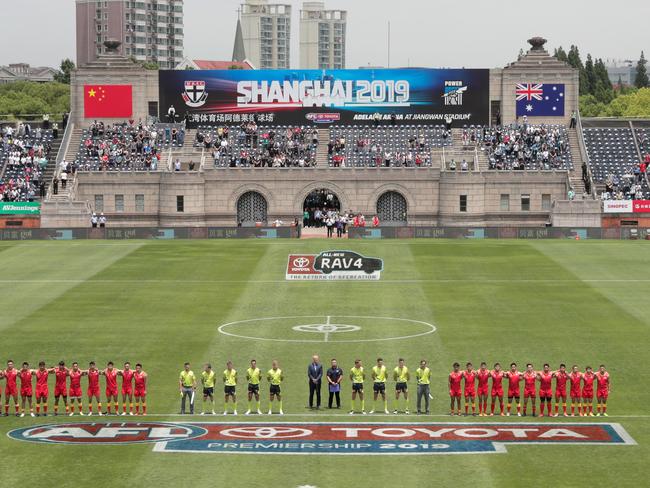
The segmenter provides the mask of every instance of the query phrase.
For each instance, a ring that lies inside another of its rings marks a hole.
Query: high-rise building
[[[300,69],[344,69],[346,65],[346,33],[347,11],[341,10],[326,10],[324,1],[304,2],[300,17]]]
[[[183,27],[183,0],[76,0],[76,13],[77,65],[82,66],[96,59],[98,55],[105,53],[104,40],[115,39],[122,43],[118,50],[120,54],[142,62],[154,62],[164,69],[174,69],[183,59],[184,32]]]
[[[267,0],[246,0],[242,5],[241,16],[241,23],[245,54],[248,60],[259,69],[290,69],[291,10],[291,4],[269,4]]]

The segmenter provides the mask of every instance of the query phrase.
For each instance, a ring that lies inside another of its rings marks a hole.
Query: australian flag
[[[517,117],[525,116],[562,117],[565,113],[565,84],[545,84],[525,83],[516,85],[516,111]]]

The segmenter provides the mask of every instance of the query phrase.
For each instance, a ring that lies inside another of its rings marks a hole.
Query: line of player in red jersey
[[[9,416],[10,400],[13,398],[16,416],[24,417],[28,407],[30,416],[47,416],[49,393],[48,379],[51,374],[55,376],[53,415],[59,414],[59,400],[62,399],[66,414],[73,416],[76,402],[79,414],[83,415],[83,396],[81,384],[81,378],[85,376],[88,380],[87,396],[88,400],[88,416],[93,415],[93,400],[95,400],[98,415],[103,415],[100,391],[100,376],[105,377],[106,414],[110,415],[114,405],[114,414],[119,416],[118,387],[118,376],[122,377],[122,387],[123,415],[127,415],[127,400],[129,404],[129,415],[134,415],[134,398],[135,400],[135,415],[139,415],[142,408],[142,415],[146,415],[146,396],[147,374],[139,363],[132,370],[129,362],[124,363],[124,369],[119,370],[115,368],[113,362],[108,362],[105,369],[99,371],[94,361],[90,362],[87,370],[80,369],[77,362],[73,362],[71,368],[67,368],[64,361],[60,361],[56,367],[47,367],[44,361],[39,362],[38,369],[31,369],[26,361],[20,369],[15,368],[13,360],[8,360],[6,369],[0,371],[0,378],[5,380],[4,416]],[[33,376],[36,377],[35,397],[36,401],[34,413],[33,397]],[[22,404],[19,404],[18,378],[20,381],[20,396]]]
[[[478,416],[494,415],[496,402],[499,402],[501,416],[510,416],[513,399],[516,404],[517,416],[526,416],[529,400],[532,406],[532,415],[537,416],[536,403],[537,393],[536,386],[539,381],[540,412],[538,416],[543,417],[545,408],[548,416],[559,416],[559,403],[562,402],[563,416],[569,416],[567,409],[567,383],[570,384],[571,416],[575,416],[576,409],[579,416],[593,416],[594,383],[596,383],[597,412],[595,416],[607,416],[607,401],[610,390],[610,377],[604,365],[600,365],[599,370],[594,373],[590,365],[583,374],[575,364],[569,374],[563,363],[557,371],[551,371],[549,364],[544,364],[542,371],[535,371],[530,362],[523,373],[518,371],[516,363],[511,363],[509,371],[503,371],[499,363],[494,364],[494,370],[489,370],[485,362],[481,363],[479,370],[474,370],[472,363],[468,362],[465,370],[461,371],[459,363],[453,363],[453,369],[448,378],[450,400],[450,415],[461,415],[461,397],[465,398],[464,406],[465,415],[469,415],[470,403],[472,415],[476,415],[476,400],[478,396]],[[507,410],[504,409],[504,394],[503,383],[504,379],[508,381]],[[552,414],[553,389],[552,384],[555,378],[555,408]],[[522,412],[520,383],[524,382],[523,408]],[[490,414],[487,413],[488,391],[491,397]],[[489,380],[493,382],[489,390]]]

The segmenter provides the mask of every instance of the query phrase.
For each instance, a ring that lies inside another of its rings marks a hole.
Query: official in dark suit
[[[323,373],[323,369],[318,355],[313,355],[312,361],[308,367],[309,391],[309,407],[313,409],[314,407],[314,393],[316,396],[316,408],[320,408],[321,404],[321,389]]]

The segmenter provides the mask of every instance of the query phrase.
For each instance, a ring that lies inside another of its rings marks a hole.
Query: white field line
[[[456,283],[483,283],[487,284],[502,283],[548,283],[552,284],[561,283],[650,283],[650,279],[448,279],[376,280],[343,281],[333,280],[300,281],[290,280],[222,280],[152,279],[91,279],[87,280],[75,279],[0,279],[0,283],[17,284],[23,283],[28,284],[56,283],[121,284],[136,283],[149,284],[176,284],[180,283],[193,284],[254,284],[307,283],[312,284],[316,283],[337,284],[345,283],[396,284]]]
[[[327,328],[325,333],[324,336],[324,342],[328,342],[329,338],[329,332],[328,332],[331,320],[331,316],[328,315],[326,319],[326,324]]]

